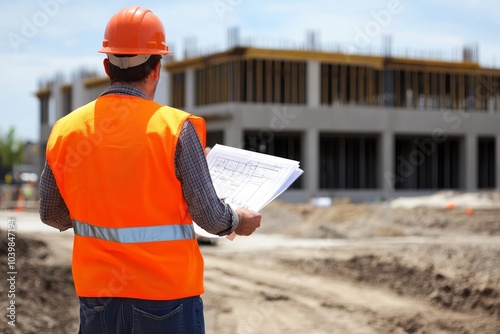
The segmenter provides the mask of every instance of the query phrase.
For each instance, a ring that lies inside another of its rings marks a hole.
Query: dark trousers
[[[181,299],[165,301],[146,300],[126,298],[108,298],[104,297],[96,298],[80,297],[80,334],[116,334],[120,333],[127,334],[154,334],[158,333],[175,334],[205,334],[204,326],[203,303],[200,296]]]

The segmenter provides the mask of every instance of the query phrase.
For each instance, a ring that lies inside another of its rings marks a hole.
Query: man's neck
[[[126,86],[130,86],[141,91],[148,96],[149,100],[154,100],[155,91],[147,88],[145,84],[142,82],[127,83],[123,82],[115,82],[110,85],[112,86],[121,86],[119,85]]]

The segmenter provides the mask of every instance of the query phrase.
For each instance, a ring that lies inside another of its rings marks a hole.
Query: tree
[[[15,164],[21,164],[23,161],[23,143],[21,139],[16,138],[15,130],[14,128],[10,128],[6,135],[0,135],[0,166],[2,167],[11,169]]]

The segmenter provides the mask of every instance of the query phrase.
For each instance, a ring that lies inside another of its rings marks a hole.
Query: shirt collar
[[[129,95],[146,99],[148,100],[149,98],[144,92],[134,87],[126,85],[114,85],[109,87],[99,96],[102,96],[112,94],[125,95]]]

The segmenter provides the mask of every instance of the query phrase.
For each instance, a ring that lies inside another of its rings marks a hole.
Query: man
[[[169,54],[162,23],[150,10],[138,7],[127,7],[115,14],[107,24],[101,53],[108,54],[103,64],[112,84],[100,97],[57,121],[54,125],[47,144],[47,161],[40,183],[40,215],[43,222],[62,231],[74,227],[73,274],[76,292],[80,299],[80,333],[204,333],[203,305],[200,296],[203,292],[203,260],[194,235],[193,220],[206,230],[222,236],[234,232],[240,235],[251,235],[260,225],[260,213],[242,209],[234,210],[218,198],[212,184],[204,154],[205,126],[203,119],[176,109],[159,105],[153,101],[161,69],[161,55]]]

